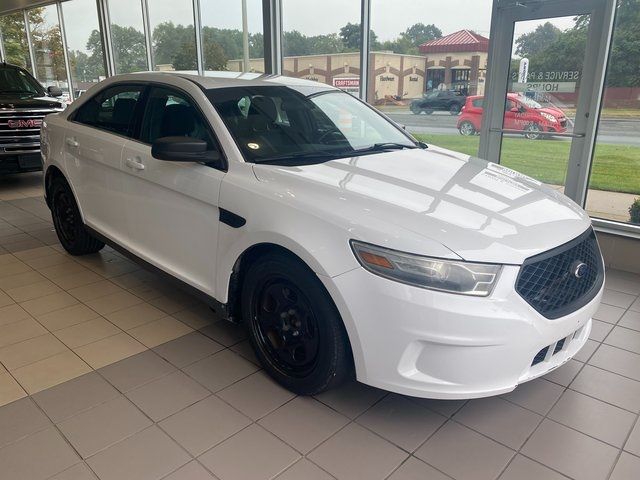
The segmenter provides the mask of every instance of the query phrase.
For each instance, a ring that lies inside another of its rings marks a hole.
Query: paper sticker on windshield
[[[249,143],[248,142],[247,147],[253,150],[258,150],[260,148],[259,144],[255,143]]]

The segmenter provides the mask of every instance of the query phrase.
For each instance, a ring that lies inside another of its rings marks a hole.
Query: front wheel
[[[531,123],[525,128],[525,132],[524,136],[528,139],[532,140],[536,140],[542,138],[542,131],[541,127],[537,124],[535,123]]]
[[[471,122],[467,121],[463,121],[459,126],[459,131],[461,135],[466,136],[472,136],[476,134],[476,130],[474,126]]]
[[[72,255],[82,255],[96,253],[106,245],[89,234],[84,225],[76,202],[72,191],[67,182],[62,178],[57,178],[53,180],[50,190],[52,218],[58,239],[65,250]]]
[[[267,372],[281,385],[299,395],[314,395],[339,384],[351,374],[352,362],[348,338],[339,314],[329,295],[315,274],[299,261],[284,254],[274,253],[263,257],[249,267],[243,283],[241,298],[243,318],[249,326],[249,335],[254,351]]]
[[[410,110],[413,114],[417,115],[421,114],[422,110],[419,105],[415,104],[413,104],[410,106]]]

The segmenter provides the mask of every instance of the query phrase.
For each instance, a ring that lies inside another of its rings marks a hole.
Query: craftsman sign
[[[342,77],[338,78],[333,78],[333,86],[339,88],[348,92],[357,94],[359,91],[360,83],[360,79],[357,77]]]
[[[525,83],[518,82],[513,84],[512,91],[517,92],[532,92],[555,93],[572,93],[576,91],[576,82],[538,82],[531,80]]]

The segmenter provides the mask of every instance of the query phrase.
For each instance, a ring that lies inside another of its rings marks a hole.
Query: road
[[[452,116],[447,112],[435,112],[431,115],[422,114],[418,115],[414,115],[407,109],[395,109],[384,111],[387,115],[395,121],[407,127],[410,132],[419,133],[446,134],[459,134],[456,126],[458,117]],[[599,142],[611,144],[619,144],[640,146],[640,119],[636,120],[632,119],[602,119],[600,123],[598,138]],[[557,140],[562,140],[569,141],[570,139],[563,139],[557,138]]]

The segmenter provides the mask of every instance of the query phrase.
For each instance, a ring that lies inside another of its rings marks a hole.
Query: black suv
[[[45,115],[61,111],[64,107],[61,101],[54,98],[63,95],[59,87],[49,87],[45,90],[29,72],[20,67],[0,62],[0,174],[24,172],[42,170],[42,164],[40,153],[40,129]]]
[[[413,100],[410,105],[410,110],[415,114],[419,114],[423,112],[427,114],[432,114],[434,110],[447,111],[452,115],[458,115],[461,111],[466,101],[466,96],[458,91],[436,90],[425,93],[422,98]]]

